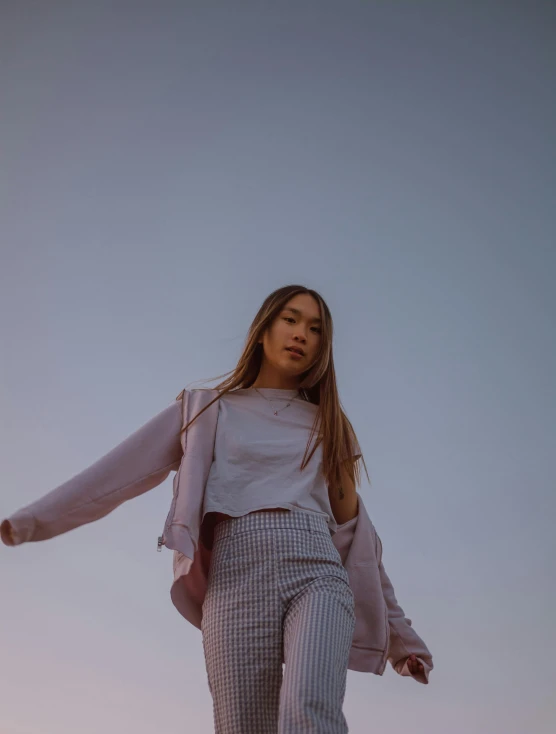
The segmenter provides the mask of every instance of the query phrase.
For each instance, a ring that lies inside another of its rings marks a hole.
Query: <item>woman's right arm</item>
[[[39,499],[18,511],[1,523],[0,528],[1,539],[7,545],[18,545],[22,543],[45,540],[104,517],[124,502],[146,492],[163,482],[171,471],[179,468],[182,455],[180,432],[182,424],[182,400],[176,400],[117,446],[86,469]]]

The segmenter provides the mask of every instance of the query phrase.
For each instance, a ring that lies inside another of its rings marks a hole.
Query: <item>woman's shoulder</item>
[[[217,395],[218,391],[213,388],[192,388],[190,389],[184,388],[177,396],[175,399],[177,402],[183,400],[186,395],[191,395],[205,392],[211,394]]]

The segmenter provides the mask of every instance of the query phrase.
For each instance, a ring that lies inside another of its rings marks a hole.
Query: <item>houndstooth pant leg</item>
[[[216,734],[272,734],[317,733],[344,734],[348,730],[342,707],[345,694],[348,657],[355,623],[354,602],[347,575],[323,518],[308,513],[283,511],[274,513],[254,513],[222,522],[216,527],[208,587],[203,607],[202,630],[208,681],[212,696]]]

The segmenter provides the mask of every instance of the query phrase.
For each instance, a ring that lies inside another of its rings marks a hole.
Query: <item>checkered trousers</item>
[[[213,552],[201,624],[208,682],[213,700],[215,734],[343,734],[349,730],[342,709],[346,686],[348,658],[355,626],[354,599],[347,575],[323,517],[302,511],[281,510],[274,512],[256,512],[222,521],[215,528]]]

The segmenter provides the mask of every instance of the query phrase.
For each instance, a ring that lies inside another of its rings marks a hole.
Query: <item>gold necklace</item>
[[[280,411],[284,410],[291,405],[291,402],[288,402],[286,406],[278,410],[276,410],[271,406],[274,414],[276,417]],[[258,394],[266,400],[271,403],[270,399],[265,396],[255,387],[254,389],[258,392]],[[297,389],[295,393],[290,399],[292,400],[300,393]]]

